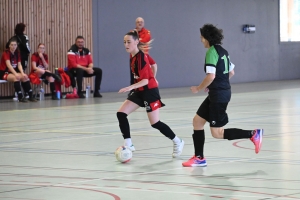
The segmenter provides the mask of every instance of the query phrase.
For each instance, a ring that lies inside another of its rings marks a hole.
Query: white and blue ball
[[[123,163],[129,162],[131,160],[132,156],[132,151],[125,146],[121,146],[117,148],[115,152],[116,159],[120,162]]]

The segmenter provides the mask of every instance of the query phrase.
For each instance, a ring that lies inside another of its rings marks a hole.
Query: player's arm
[[[206,54],[205,63],[206,75],[202,82],[197,86],[193,86],[192,85],[191,90],[193,93],[197,93],[202,90],[206,90],[207,87],[212,83],[215,78],[216,71],[216,67],[219,57],[219,56],[215,49],[214,48],[210,48],[207,52]]]
[[[46,70],[49,66],[48,63],[44,57],[42,53],[41,55],[39,55],[42,61],[43,65],[45,68]]]
[[[137,88],[142,87],[148,84],[149,80],[147,79],[142,79],[142,80],[134,84],[127,87],[123,88],[119,90],[119,93],[122,93],[130,91]]]
[[[232,63],[230,63],[229,72],[229,79],[234,76],[235,72],[234,74],[234,69],[235,65]]]
[[[7,67],[11,73],[15,75],[16,77],[17,73],[18,72],[16,72],[11,64],[10,60],[6,60],[5,62]]]
[[[203,80],[200,84],[201,85],[196,86],[192,86],[191,89],[192,92],[195,93],[196,93],[207,88],[213,81],[215,77],[215,74],[213,73],[207,73],[207,74]]]
[[[151,64],[151,67],[154,77],[156,77],[157,71],[157,64],[153,64],[152,66]]]

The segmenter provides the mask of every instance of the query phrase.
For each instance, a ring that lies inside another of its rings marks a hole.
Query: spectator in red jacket
[[[144,19],[140,17],[139,16],[136,20],[136,29],[138,32],[139,37],[139,41],[143,43],[147,43],[151,41],[151,35],[150,30],[145,29],[144,27],[145,23],[144,24]],[[147,55],[149,62],[149,63],[152,69],[155,78],[157,71],[157,65],[155,61],[149,54],[148,50],[145,50],[145,53],[149,55]]]
[[[76,85],[74,78],[76,77],[77,84],[78,90],[78,96],[81,98],[85,98],[85,96],[82,92],[82,83],[83,77],[90,77],[95,76],[95,86],[94,97],[101,97],[103,96],[99,93],[102,76],[102,70],[103,69],[94,67],[91,53],[88,48],[84,48],[84,43],[85,41],[83,36],[77,36],[76,41],[75,39],[75,44],[71,46],[69,50],[67,55],[68,59],[68,73],[70,77],[73,89]]]

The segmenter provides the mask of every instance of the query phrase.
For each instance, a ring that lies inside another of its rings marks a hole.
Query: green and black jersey
[[[228,53],[222,46],[218,45],[214,45],[210,47],[206,53],[205,61],[205,65],[204,69],[205,73],[213,73],[215,74],[215,78],[212,83],[208,86],[209,92],[210,101],[215,102],[225,103],[230,101],[231,95],[231,88],[229,80],[229,71],[233,70],[233,65],[231,65]]]

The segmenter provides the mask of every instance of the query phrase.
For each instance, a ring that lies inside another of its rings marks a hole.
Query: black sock
[[[130,133],[130,128],[129,123],[127,118],[127,114],[122,112],[117,112],[117,117],[119,122],[119,126],[122,133],[124,139],[131,138]]]
[[[18,98],[19,100],[23,98],[23,95],[21,90],[20,81],[16,81],[15,83],[14,81],[14,87],[16,92],[18,96]]]
[[[54,82],[50,82],[50,88],[52,95],[56,95],[55,87],[55,83]]]
[[[239,139],[251,138],[252,136],[252,130],[246,130],[240,129],[233,128],[229,129],[224,129],[224,139],[232,140]]]
[[[170,128],[169,126],[160,121],[158,121],[158,122],[152,125],[151,126],[156,129],[158,129],[161,133],[167,137],[172,140],[174,139],[176,135],[175,134]]]
[[[32,97],[32,91],[30,83],[30,81],[25,81],[27,82],[23,82],[21,83],[24,90],[29,96],[31,99]]]
[[[205,138],[205,134],[204,130],[194,130],[193,136],[194,148],[195,152],[195,156],[200,158],[200,159],[204,158],[204,148]]]

